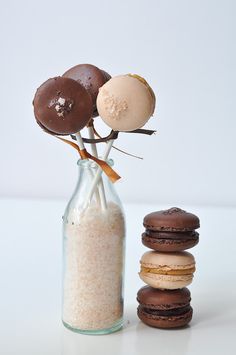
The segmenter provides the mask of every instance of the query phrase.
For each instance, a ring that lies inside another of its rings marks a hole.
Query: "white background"
[[[115,145],[130,152],[145,157],[142,162],[113,151],[112,156],[116,162],[116,168],[123,178],[117,185],[122,200],[128,202],[150,202],[181,206],[187,204],[236,205],[235,134],[235,61],[235,16],[236,2],[227,0],[221,1],[200,0],[196,1],[169,1],[145,0],[113,1],[109,0],[89,1],[43,1],[9,1],[1,3],[0,33],[1,39],[1,83],[0,88],[1,110],[1,138],[0,142],[1,168],[0,196],[44,197],[64,197],[68,199],[73,189],[77,175],[76,166],[77,155],[71,148],[42,132],[35,123],[31,104],[35,90],[47,78],[61,74],[70,67],[79,63],[92,63],[114,75],[132,72],[140,74],[148,80],[157,95],[156,113],[146,127],[158,130],[156,137],[122,134]],[[100,132],[107,133],[99,118],[96,123]]]

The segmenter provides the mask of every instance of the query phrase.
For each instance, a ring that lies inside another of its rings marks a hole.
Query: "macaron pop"
[[[60,135],[67,135],[79,132],[88,122],[90,120],[92,113],[92,101],[91,97],[83,86],[76,81],[69,78],[61,77],[56,77],[47,80],[38,88],[33,101],[35,118],[38,124],[48,133]]]
[[[131,131],[143,127],[148,120],[153,115],[155,107],[155,95],[152,89],[144,79],[137,75],[128,74],[114,77],[101,87],[97,99],[97,105],[98,113],[105,123],[115,131]]]
[[[98,93],[100,87],[104,85],[111,77],[108,73],[91,64],[80,64],[71,68],[64,73],[63,76],[64,77],[70,78],[75,80],[81,84],[88,92],[91,96],[93,105],[93,112],[92,116],[94,117],[98,116],[97,108],[96,105],[96,101]]]
[[[152,89],[144,79],[137,75],[128,74],[115,77],[112,78],[103,85],[99,90],[97,98],[97,109],[100,116],[105,123],[115,131],[132,131],[142,127],[154,113],[155,107],[155,95]],[[91,185],[91,188],[87,195],[85,206],[88,205],[91,198],[96,188],[98,182],[102,173],[102,169],[98,169]],[[113,144],[113,140],[110,140],[107,145],[103,157],[105,161],[108,157]]]

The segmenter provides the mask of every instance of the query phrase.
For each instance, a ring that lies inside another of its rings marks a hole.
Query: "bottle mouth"
[[[88,168],[96,169],[98,166],[99,165],[95,162],[91,160],[87,159],[79,159],[77,162],[77,164],[79,167]],[[106,160],[106,161],[109,166],[113,166],[114,164],[114,160],[110,158]],[[103,158],[98,157],[101,159]]]

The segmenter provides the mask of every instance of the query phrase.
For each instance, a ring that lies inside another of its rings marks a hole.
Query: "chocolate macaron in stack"
[[[187,325],[191,321],[193,311],[190,304],[191,298],[190,291],[186,288],[192,281],[195,270],[195,260],[192,254],[184,250],[191,248],[197,244],[199,240],[199,235],[196,231],[200,226],[199,218],[193,214],[187,212],[179,208],[174,207],[167,210],[159,211],[151,213],[145,216],[143,224],[146,230],[142,235],[142,243],[153,251],[144,252],[140,262],[142,268],[138,276],[148,285],[143,287],[138,291],[137,298],[139,303],[138,310],[138,317],[147,325],[159,328],[175,328]]]

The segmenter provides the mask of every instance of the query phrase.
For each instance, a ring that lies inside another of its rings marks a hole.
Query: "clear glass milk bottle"
[[[79,171],[79,177],[77,185],[63,217],[63,304],[62,317],[64,325],[71,330],[87,334],[106,334],[117,330],[122,327],[123,319],[123,282],[125,247],[125,220],[121,203],[113,185],[103,173],[100,183],[104,186],[105,198],[105,208],[98,187],[87,205],[86,201],[97,167],[95,163],[86,159],[78,161]],[[114,161],[107,162],[112,165]]]

